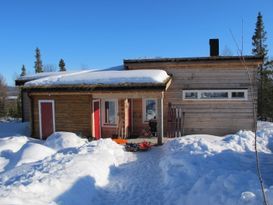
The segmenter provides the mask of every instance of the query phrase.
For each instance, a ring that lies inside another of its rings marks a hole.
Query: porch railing
[[[182,107],[182,105],[177,105],[169,103],[168,108],[168,112],[167,137],[171,138],[183,136],[184,134],[184,129],[185,113]]]

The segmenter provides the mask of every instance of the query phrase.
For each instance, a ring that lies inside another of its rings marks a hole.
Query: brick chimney
[[[211,39],[209,40],[210,48],[210,55],[211,57],[215,56],[219,56],[219,39]]]

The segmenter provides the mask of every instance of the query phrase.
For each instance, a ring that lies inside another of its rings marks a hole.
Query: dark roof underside
[[[23,87],[23,90],[27,91],[36,92],[49,92],[53,91],[58,92],[65,92],[82,91],[86,92],[99,91],[123,91],[128,90],[126,91],[135,90],[162,90],[162,91],[166,89],[166,85],[167,83],[170,79],[165,83],[151,83],[133,84],[129,84],[109,85],[79,85],[59,86],[43,86],[27,87]]]
[[[262,61],[263,58],[262,57],[252,56],[217,56],[213,57],[198,57],[180,58],[162,58],[144,59],[124,59],[124,64],[133,63],[140,63],[159,62],[196,62],[209,61],[213,61],[217,62],[222,61],[239,61],[243,59],[246,61]]]

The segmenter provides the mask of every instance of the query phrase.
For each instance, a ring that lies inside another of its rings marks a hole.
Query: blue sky
[[[57,67],[60,57],[64,59],[68,70],[79,70],[85,68],[104,68],[122,64],[122,59],[145,57],[190,57],[209,56],[208,38],[220,38],[220,53],[227,47],[235,56],[237,49],[230,33],[230,29],[241,46],[242,26],[243,20],[244,54],[251,54],[251,38],[253,34],[258,11],[262,12],[268,39],[269,56],[273,58],[273,0],[193,0],[189,1],[175,0],[100,0],[96,1],[86,0],[2,0],[0,7],[0,73],[5,77],[8,84],[13,85],[16,73],[20,75],[22,64],[25,64],[28,74],[34,73],[34,51],[37,46],[41,51],[43,64],[53,64]]]

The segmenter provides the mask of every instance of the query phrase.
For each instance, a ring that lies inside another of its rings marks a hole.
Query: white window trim
[[[146,117],[146,101],[149,100],[155,100],[156,114],[156,119],[158,116],[158,103],[156,98],[143,98],[142,101],[142,119],[143,123],[147,123],[150,121],[147,121],[145,115]]]
[[[182,92],[182,96],[183,100],[188,101],[223,101],[227,100],[232,101],[244,101],[248,100],[248,90],[246,89],[219,89],[215,90],[215,89],[213,90],[183,90]],[[207,99],[201,98],[201,93],[203,92],[227,92],[228,94],[228,98],[209,98]],[[244,98],[232,98],[232,93],[235,92],[244,92]],[[189,92],[197,92],[197,99],[193,98],[189,99],[186,98],[186,93],[188,93]]]
[[[55,131],[55,104],[54,100],[38,100],[39,114],[39,129],[40,139],[42,139],[42,124],[41,120],[42,122],[41,109],[41,103],[52,103],[52,113],[53,117],[52,115],[53,119],[53,134]]]
[[[102,111],[102,127],[110,127],[114,128],[118,127],[118,121],[119,123],[118,114],[118,100],[116,99],[104,99],[100,102],[102,102],[102,107],[101,105]],[[105,121],[105,101],[114,101],[115,103],[115,108],[116,112],[115,122],[114,126],[113,124],[106,124]]]

